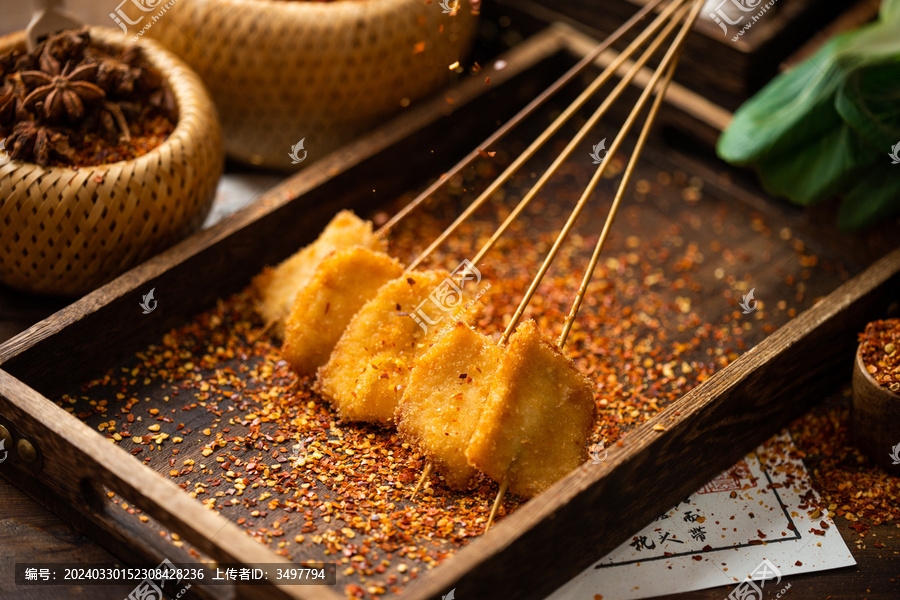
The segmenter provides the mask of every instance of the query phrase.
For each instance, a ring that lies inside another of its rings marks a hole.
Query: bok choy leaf
[[[888,155],[900,140],[900,0],[884,0],[878,21],[831,39],[812,57],[794,69],[778,76],[736,112],[732,123],[719,140],[717,150],[720,157],[734,164],[754,167],[767,190],[801,205],[810,205],[835,196],[844,197],[837,221],[842,229],[855,229],[871,224],[900,211],[900,167],[893,165]]]

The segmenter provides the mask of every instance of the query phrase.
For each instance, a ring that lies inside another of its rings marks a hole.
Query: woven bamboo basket
[[[281,169],[301,168],[352,139],[410,103],[445,85],[453,74],[447,67],[465,56],[478,23],[468,0],[456,0],[460,5],[455,14],[446,14],[439,0],[346,0],[330,3],[268,0],[192,0],[175,2],[147,32],[189,63],[207,84],[220,112],[228,155],[242,162]],[[289,153],[301,139],[305,145],[295,156],[302,158],[308,151],[308,159],[293,166]]]
[[[0,281],[12,287],[34,293],[70,296],[84,294],[198,229],[211,206],[224,161],[222,136],[213,104],[200,79],[181,61],[153,41],[138,41],[148,59],[170,83],[180,116],[173,132],[165,142],[144,155],[131,160],[78,169],[47,167],[8,159],[0,169]],[[116,31],[91,27],[91,39],[115,48],[133,43]],[[25,44],[23,31],[0,38],[0,53]]]

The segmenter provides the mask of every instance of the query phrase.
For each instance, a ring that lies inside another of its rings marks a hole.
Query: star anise
[[[40,165],[45,166],[50,162],[51,157],[61,159],[67,164],[70,164],[77,159],[77,155],[70,145],[68,136],[60,132],[52,132],[43,134],[43,136],[39,133],[35,143],[34,150],[35,161]]]
[[[85,61],[96,62],[99,66],[96,83],[107,92],[107,96],[127,97],[136,92],[150,93],[161,87],[163,83],[163,78],[157,70],[147,64],[139,47],[129,46],[115,56],[103,56],[90,48],[85,51]]]
[[[17,50],[12,50],[0,56],[0,75],[7,76],[22,70],[32,70],[37,68],[37,62],[33,56],[25,52]]]
[[[21,122],[15,126],[13,132],[7,140],[10,157],[15,160],[34,162],[42,166],[46,166],[54,156],[70,161],[76,158],[75,154],[69,145],[68,138],[63,132],[44,126],[38,126],[31,122]]]
[[[104,102],[99,115],[100,122],[108,134],[116,139],[120,138],[127,141],[131,139],[130,130],[127,121],[121,108],[117,103],[109,102]]]
[[[147,61],[139,47],[134,46],[118,49],[91,42],[88,30],[62,32],[49,37],[30,52],[12,51],[0,54],[0,138],[4,138],[7,150],[13,159],[43,165],[73,165],[92,164],[129,153],[132,126],[136,135],[146,136],[148,131],[165,131],[178,121],[177,102],[162,74]],[[161,116],[170,122],[163,124]]]
[[[140,91],[145,92],[151,92],[163,87],[164,80],[162,74],[155,68],[147,63],[144,59],[142,51],[138,46],[132,46],[123,51],[121,56],[123,61],[132,67],[135,78],[135,88]]]
[[[35,140],[37,133],[37,129],[31,121],[17,123],[13,130],[13,132],[6,140],[7,148],[11,158],[19,160],[26,160],[31,156],[33,149]]]
[[[3,85],[0,89],[0,126],[6,125],[11,122],[15,112],[15,106],[17,98],[14,85],[7,81],[3,80]]]
[[[142,91],[149,92],[168,86],[164,86],[164,79],[161,73],[156,69],[151,66],[139,68],[140,73],[136,81],[136,86]]]
[[[22,81],[29,87],[37,86],[24,100],[25,109],[36,108],[36,103],[43,101],[43,116],[49,121],[60,121],[64,114],[71,122],[78,122],[84,115],[84,103],[100,99],[105,97],[104,91],[95,84],[85,80],[95,77],[98,67],[95,63],[91,65],[83,65],[72,70],[67,66],[60,75],[52,75],[39,71],[25,71],[20,74]]]
[[[35,120],[35,116],[32,111],[25,108],[23,98],[24,92],[17,88],[15,96],[14,122],[25,121],[31,121]]]
[[[134,90],[134,84],[136,77],[132,69],[129,65],[113,59],[103,59],[98,62],[98,68],[96,82],[108,95],[130,95]]]
[[[6,53],[0,54],[0,78],[4,78],[9,73],[13,72],[16,60],[17,54],[15,50]]]
[[[69,30],[50,36],[43,43],[43,47],[40,52],[39,59],[41,70],[48,73],[60,73],[62,66],[68,63],[78,63],[81,59],[87,46],[90,42],[90,34],[86,28],[78,31]]]
[[[148,98],[148,103],[152,106],[158,109],[161,113],[174,122],[177,121],[178,110],[176,101],[173,93],[168,86],[163,86],[152,93]]]

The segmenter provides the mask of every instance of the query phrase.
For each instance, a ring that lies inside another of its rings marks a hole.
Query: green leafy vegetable
[[[900,68],[900,55],[895,62],[876,65],[860,69],[851,74],[838,92],[835,103],[835,107],[841,118],[861,136],[876,147],[890,147],[897,142],[900,134],[900,78],[897,73]],[[896,33],[900,37],[900,28]]]
[[[894,171],[881,165],[872,167],[870,172],[863,175],[858,183],[845,193],[838,215],[838,226],[844,230],[855,230],[867,225],[878,222],[897,213],[897,203],[900,201],[900,176]],[[889,159],[887,165],[891,166]]]
[[[798,204],[809,205],[837,195],[844,195],[837,223],[846,230],[862,227],[900,211],[900,168],[894,168],[888,155],[900,138],[900,0],[883,0],[879,21],[833,38],[812,57],[794,69],[778,76],[736,112],[732,123],[719,140],[717,148],[720,157],[731,163],[755,167],[765,187],[774,194],[786,197]]]

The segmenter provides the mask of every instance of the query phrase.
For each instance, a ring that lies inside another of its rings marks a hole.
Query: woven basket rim
[[[142,38],[135,42],[131,41],[129,37],[113,29],[99,26],[88,26],[93,41],[119,49],[129,45],[139,45],[145,52],[145,59],[158,69],[170,86],[178,108],[178,120],[171,134],[161,143],[142,155],[129,159],[96,165],[80,166],[43,166],[31,162],[10,160],[10,163],[17,163],[23,167],[28,166],[50,173],[74,173],[82,171],[106,171],[113,167],[140,163],[153,160],[153,155],[165,147],[173,145],[188,133],[190,126],[185,119],[186,109],[197,107],[193,97],[197,92],[197,85],[207,96],[208,93],[196,74],[182,60],[151,38]],[[23,29],[0,37],[0,52],[5,52],[8,48],[24,47],[26,42],[26,34]],[[194,82],[180,81],[176,75],[189,74]]]

